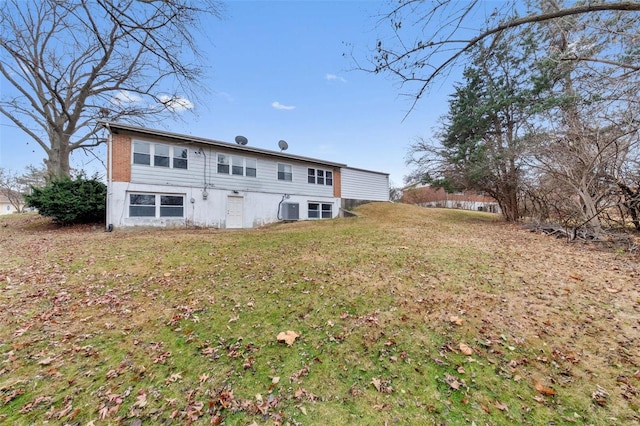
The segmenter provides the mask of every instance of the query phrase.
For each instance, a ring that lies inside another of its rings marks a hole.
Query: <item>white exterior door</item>
[[[227,202],[226,221],[226,228],[243,228],[243,197],[232,196],[228,196]]]

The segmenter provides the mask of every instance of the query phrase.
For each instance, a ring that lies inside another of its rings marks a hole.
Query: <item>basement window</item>
[[[308,203],[308,219],[329,219],[333,218],[332,211],[333,204],[327,203]]]
[[[151,218],[174,217],[184,217],[184,195],[143,194],[137,194],[131,193],[129,196],[129,217],[142,217]]]

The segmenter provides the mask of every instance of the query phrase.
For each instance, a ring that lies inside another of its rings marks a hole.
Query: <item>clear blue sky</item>
[[[411,104],[410,99],[400,96],[402,91],[397,82],[386,77],[353,70],[354,64],[349,57],[351,50],[362,60],[369,57],[378,33],[376,26],[379,16],[390,5],[380,1],[226,1],[224,19],[208,22],[209,40],[202,40],[208,75],[207,85],[211,92],[195,104],[195,114],[185,113],[183,122],[168,123],[164,130],[232,142],[237,134],[246,136],[251,146],[276,150],[278,140],[283,139],[289,143],[288,153],[345,163],[352,167],[387,172],[395,185],[400,185],[408,171],[404,163],[408,146],[417,137],[430,135],[438,117],[447,111],[446,103],[452,81],[435,86],[430,95],[405,119],[406,113]],[[4,118],[0,117],[0,167],[21,171],[29,164],[38,165],[44,156],[42,149]],[[96,159],[80,151],[72,156],[73,166],[104,175],[104,168]],[[104,161],[104,148],[95,154]]]

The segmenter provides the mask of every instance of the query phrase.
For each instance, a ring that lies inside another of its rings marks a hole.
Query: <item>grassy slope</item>
[[[35,219],[2,218],[0,230],[0,423],[109,424],[218,424],[386,424],[547,424],[636,424],[640,422],[639,324],[640,302],[637,259],[628,254],[603,252],[537,235],[501,224],[486,214],[386,204],[362,205],[359,218],[275,225],[264,229],[236,232],[201,230],[141,230],[106,233],[88,228],[54,230]],[[276,340],[279,332],[291,330],[301,334],[291,346]]]

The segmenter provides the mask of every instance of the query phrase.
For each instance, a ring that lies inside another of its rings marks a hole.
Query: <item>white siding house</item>
[[[108,147],[108,171],[107,224],[109,228],[141,225],[148,226],[195,226],[225,228],[251,228],[281,220],[334,219],[342,213],[342,202],[345,198],[363,201],[388,201],[388,174],[349,168],[344,164],[207,139],[114,123],[102,123],[110,132]]]
[[[6,196],[2,195],[0,195],[0,215],[11,214],[17,212],[16,208],[14,207]]]
[[[341,194],[343,199],[342,204],[343,208],[348,209],[363,202],[376,201],[389,201],[389,175],[385,173],[371,171],[347,167],[341,168],[342,189]]]
[[[24,202],[21,195],[14,191],[10,191],[2,189],[0,192],[0,215],[10,214],[15,213],[21,211],[24,207]],[[17,210],[16,206],[19,208]]]

